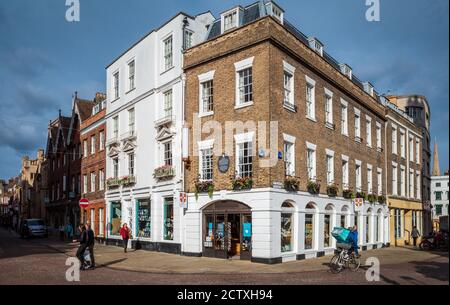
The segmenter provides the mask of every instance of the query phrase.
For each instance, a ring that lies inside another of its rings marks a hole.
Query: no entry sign
[[[89,200],[85,198],[84,198],[80,200],[79,203],[79,204],[82,209],[86,209],[89,205]]]

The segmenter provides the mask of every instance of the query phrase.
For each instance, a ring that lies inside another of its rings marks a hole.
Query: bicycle
[[[351,244],[343,243],[337,243],[336,247],[338,248],[339,253],[334,256],[331,260],[330,265],[330,269],[333,274],[337,274],[341,272],[345,267],[353,271],[357,271],[361,264],[360,259],[355,256],[354,251],[349,251],[353,248]]]

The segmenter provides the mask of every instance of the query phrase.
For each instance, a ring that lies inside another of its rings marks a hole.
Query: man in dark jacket
[[[87,246],[89,249],[91,260],[91,264],[90,268],[95,268],[94,248],[95,242],[95,235],[93,230],[92,229],[90,224],[87,224],[86,227],[87,227],[86,232],[87,230]]]
[[[88,243],[88,235],[85,226],[86,225],[80,224],[78,228],[79,232],[79,241],[80,245],[77,251],[76,256],[79,260],[81,264],[80,269],[83,270],[84,268],[84,255],[85,251],[88,246],[87,241]]]

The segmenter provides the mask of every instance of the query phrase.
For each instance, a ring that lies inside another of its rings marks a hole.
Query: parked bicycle
[[[352,245],[348,243],[337,243],[336,246],[338,253],[331,260],[330,265],[330,269],[332,273],[336,274],[342,271],[347,268],[353,271],[357,271],[361,265],[360,260],[356,256],[352,250]]]

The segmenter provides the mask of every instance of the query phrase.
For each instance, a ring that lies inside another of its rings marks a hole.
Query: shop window
[[[138,206],[138,237],[145,238],[151,238],[151,204],[149,199],[144,199],[146,200],[139,200],[137,204]]]
[[[293,251],[293,239],[294,219],[293,215],[294,209],[291,203],[284,202],[282,206],[281,221],[281,252],[289,252]]]
[[[164,233],[163,231],[164,240],[173,240],[174,236],[174,213],[173,198],[165,198],[164,201]]]
[[[306,206],[307,211],[308,210],[314,210],[313,213],[307,212],[305,215],[305,250],[310,250],[314,248],[314,239],[315,211],[315,206],[311,203]]]
[[[331,215],[324,215],[324,246],[325,248],[330,247],[330,239],[331,221]]]
[[[112,203],[111,204],[111,235],[119,235],[119,233],[121,226],[122,210],[121,203],[119,202],[114,202]]]

